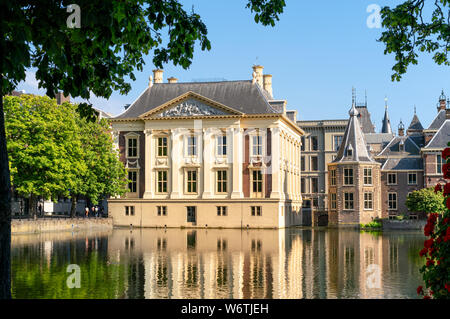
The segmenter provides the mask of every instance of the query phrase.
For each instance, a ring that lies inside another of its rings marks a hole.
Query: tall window
[[[157,171],[157,192],[160,193],[167,193],[168,177],[168,171],[164,170],[165,171]]]
[[[132,193],[136,193],[137,191],[137,171],[129,171],[128,174],[129,183],[128,184],[129,192]]]
[[[336,178],[336,170],[334,169],[332,170],[330,170],[330,186],[336,186],[337,179]]]
[[[437,155],[437,159],[436,172],[440,174],[441,172],[442,174],[442,166],[445,162],[442,158],[442,156],[441,155]]]
[[[262,174],[261,170],[252,170],[252,191],[255,197],[262,197],[262,193],[263,183]]]
[[[227,136],[225,135],[219,135],[221,136],[217,136],[217,155],[219,156],[223,156],[227,155]]]
[[[417,173],[408,173],[408,184],[411,185],[416,185],[417,183]]]
[[[314,171],[318,171],[318,157],[316,156],[312,156],[311,159],[311,170]]]
[[[168,141],[167,137],[158,137],[158,146],[157,144],[158,150],[158,155],[159,157],[163,157],[167,156],[168,152]]]
[[[138,141],[138,139],[136,138],[128,138],[128,156],[126,157],[137,157],[138,151],[137,145]]]
[[[333,147],[334,151],[338,151],[343,138],[343,136],[341,135],[335,135],[337,136],[333,136]]]
[[[354,208],[353,193],[347,192],[345,192],[344,195],[344,209],[349,210]]]
[[[226,193],[227,191],[227,171],[225,170],[218,170],[217,173],[217,192],[220,193]]]
[[[344,185],[353,185],[353,169],[351,168],[344,168]]]
[[[314,193],[318,193],[318,178],[314,177],[312,177],[311,180],[311,192]]]
[[[310,137],[311,145],[311,150],[313,151],[317,151],[318,149],[318,137],[316,136],[312,136]]]
[[[388,179],[387,184],[390,185],[396,185],[397,183],[397,174],[395,173],[388,173],[387,178]]]
[[[187,173],[187,193],[197,193],[197,178],[198,178],[196,170],[188,170]]]
[[[301,156],[301,171],[305,171],[306,170],[305,163],[305,156]]]
[[[391,210],[397,210],[397,193],[388,193],[388,209]]]
[[[305,151],[305,138],[303,135],[301,138],[301,151]]]
[[[336,209],[337,205],[337,194],[335,193],[330,193],[330,208],[332,209]]]
[[[262,156],[262,136],[258,134],[259,135],[256,135],[252,136],[252,155],[255,156]]]
[[[372,168],[364,168],[364,185],[372,185]]]
[[[301,178],[301,193],[306,193],[305,178]]]
[[[189,135],[187,139],[187,146],[188,156],[196,156],[197,154],[197,137],[193,135]]]
[[[365,192],[364,195],[364,209],[368,210],[372,210],[373,208],[373,193],[371,192]]]

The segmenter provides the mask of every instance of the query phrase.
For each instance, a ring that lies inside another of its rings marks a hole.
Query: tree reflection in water
[[[347,298],[416,298],[415,288],[422,283],[419,269],[423,262],[414,254],[419,251],[425,237],[419,232],[405,232],[374,234],[352,230],[322,229],[257,230],[235,230],[213,229],[202,230],[176,229],[115,229],[109,232],[89,233],[52,233],[36,235],[14,235],[12,239],[12,289],[14,298]],[[81,288],[69,289],[65,283],[69,275],[66,268],[70,264],[78,264],[81,270]],[[374,279],[374,275],[379,275],[380,288],[367,283]],[[367,271],[374,266],[375,272]]]

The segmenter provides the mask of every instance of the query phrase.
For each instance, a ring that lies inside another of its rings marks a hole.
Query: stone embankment
[[[112,218],[40,218],[35,220],[31,219],[13,219],[11,223],[11,230],[12,234],[39,233],[47,232],[64,231],[97,230],[99,231],[104,230],[111,230],[113,227],[113,223]]]

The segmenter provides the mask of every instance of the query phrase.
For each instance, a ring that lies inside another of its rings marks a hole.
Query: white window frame
[[[125,135],[125,158],[130,159],[136,159],[140,158],[140,135],[134,132],[130,132],[126,134]],[[129,156],[129,140],[132,139],[136,139],[136,156]]]
[[[318,136],[314,135],[312,135],[308,138],[310,138],[310,151],[315,151],[319,151],[319,140]],[[317,149],[315,150],[313,147],[313,141],[312,143],[313,138],[315,138],[317,142]]]
[[[200,181],[199,174],[199,170],[195,168],[194,169],[190,168],[184,170],[184,175],[185,173],[184,179],[185,183],[184,184],[185,188],[184,189],[184,193],[188,195],[195,195],[199,194],[199,185]],[[189,173],[193,171],[197,172],[196,173],[196,179],[195,181],[196,185],[195,190],[196,188],[196,192],[189,192],[188,189],[189,179],[188,181]]]
[[[442,159],[442,155],[438,154],[436,156],[436,174],[442,174],[442,167],[444,163],[445,165],[445,161]],[[439,160],[440,158],[440,162]]]
[[[363,197],[364,195],[364,210],[373,210],[373,205],[374,193],[372,192],[364,192]],[[366,195],[370,195],[370,199],[366,198]],[[369,208],[367,204],[370,203],[370,207]]]
[[[364,167],[363,170],[363,181],[364,185],[373,185],[373,169],[370,167]],[[366,183],[366,178],[369,179],[370,179],[370,183]],[[366,169],[369,173],[371,174],[366,176]]]
[[[354,208],[355,206],[355,202],[354,204],[355,197],[353,192],[345,192],[343,193],[344,201],[344,210],[352,210],[356,209]],[[348,208],[346,207],[347,201],[352,203],[352,208]],[[346,195],[348,194],[348,195],[352,195],[352,199],[350,200],[351,199],[346,199]]]
[[[341,144],[343,139],[343,135],[333,135],[333,151],[336,152],[338,151]],[[341,143],[338,144],[340,145],[336,145],[336,140],[334,140],[338,137],[340,137],[341,141]]]
[[[217,216],[224,217],[222,216],[227,216],[228,214],[227,210],[227,206],[215,206],[217,207],[216,212],[217,212]]]
[[[416,172],[408,172],[408,185],[417,185],[417,176],[418,176]],[[414,175],[415,177],[414,179],[416,180],[412,183],[410,183],[410,174],[411,176]]]
[[[188,133],[190,134],[185,135],[184,140],[185,157],[192,157],[190,158],[198,157],[199,155],[199,142],[200,138],[199,134],[192,133]],[[194,146],[195,154],[189,154],[190,147],[189,142],[192,139],[190,138],[194,138],[195,143],[193,144]]]
[[[251,216],[254,217],[261,217],[262,215],[262,206],[251,206],[250,213]]]
[[[315,172],[319,172],[319,157],[314,155],[315,156],[310,156],[310,171]],[[316,158],[317,165],[316,169],[313,168],[313,158]]]
[[[337,182],[336,169],[331,169],[330,172],[330,186],[336,186]]]
[[[167,158],[169,155],[169,150],[170,150],[169,146],[170,140],[168,136],[166,135],[160,135],[155,137],[156,143],[156,157],[159,158]],[[166,141],[166,146],[167,152],[166,150],[166,155],[159,155],[160,146],[159,145],[159,139],[163,138],[161,139],[163,139],[165,138],[167,142]]]
[[[350,167],[344,167],[343,170],[343,185],[346,186],[353,186],[354,184],[354,177],[355,179],[354,173],[354,169]],[[346,183],[346,178],[350,179],[350,175],[348,176],[346,176],[346,170],[351,170],[352,174],[351,175],[351,179],[352,183]]]
[[[249,135],[250,145],[250,153],[252,157],[263,157],[265,153],[264,140],[264,138],[265,134],[261,134],[261,132],[253,132],[253,133]],[[254,138],[255,138],[259,137],[261,140],[261,144],[257,144],[260,145],[261,153],[262,154],[255,154],[254,151],[255,144],[254,143]]]
[[[219,157],[226,157],[228,153],[228,138],[226,134],[224,133],[222,134],[216,135],[215,142],[216,140],[216,156]],[[223,155],[223,147],[225,147],[225,152]],[[225,138],[225,143],[223,143],[223,139]]]
[[[337,193],[330,193],[330,209],[332,210],[336,210],[337,208]]]
[[[388,210],[397,211],[398,209],[398,196],[397,192],[388,192]],[[395,195],[395,201],[390,199],[390,195]],[[391,201],[395,203],[395,208],[391,208]]]
[[[265,196],[265,178],[264,173],[262,169],[250,169],[250,190],[251,198],[264,198]],[[253,173],[256,171],[260,171],[261,173],[261,192],[254,192],[253,189],[253,182],[254,184]]]
[[[156,175],[156,194],[168,194],[169,192],[169,170],[165,169],[159,169],[155,171]],[[166,186],[166,192],[160,192],[159,189],[159,184],[160,182],[159,177],[159,173],[161,172],[166,172],[166,182],[165,180]]]
[[[127,179],[129,179],[129,173],[134,172],[136,173],[136,191],[134,192],[130,191],[129,186],[128,188],[130,181],[127,186],[128,187],[127,196],[132,195],[136,195],[136,197],[139,193],[139,169],[127,169]]]
[[[229,173],[227,169],[217,169],[215,173],[215,179],[216,193],[219,194],[227,194],[229,189]],[[219,172],[225,172],[226,174],[226,178],[225,180],[221,179],[222,183],[224,181],[226,186],[226,190],[224,191],[219,191]]]
[[[397,178],[397,176],[398,178],[397,173],[387,173],[387,185],[397,185],[398,181]],[[390,175],[394,175],[395,177],[395,183],[390,183],[389,175],[390,177]]]
[[[168,216],[168,206],[163,206],[159,205],[158,207],[157,205],[157,216],[161,217],[165,217]]]

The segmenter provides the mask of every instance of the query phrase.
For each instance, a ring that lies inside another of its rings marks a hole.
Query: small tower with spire
[[[382,128],[381,133],[387,133],[392,134],[392,130],[388,113],[388,106],[387,102],[388,100],[386,96],[385,99],[385,112],[382,124]]]
[[[446,110],[446,97],[444,93],[444,91],[443,89],[439,98],[438,106],[437,107],[437,111],[440,112],[442,110]]]
[[[362,223],[366,224],[377,218],[382,218],[381,205],[381,175],[380,168],[381,164],[373,160],[368,150],[358,117],[359,113],[353,100],[353,105],[349,112],[349,118],[343,138],[335,160],[328,164],[329,206],[329,224],[342,226],[345,225],[358,225]]]
[[[416,106],[414,106],[414,115],[412,120],[407,130],[407,135],[411,135],[415,133],[422,133],[424,128],[423,127],[416,113]]]
[[[400,136],[404,136],[404,131],[405,127],[401,119],[400,122],[398,126],[398,135]]]

